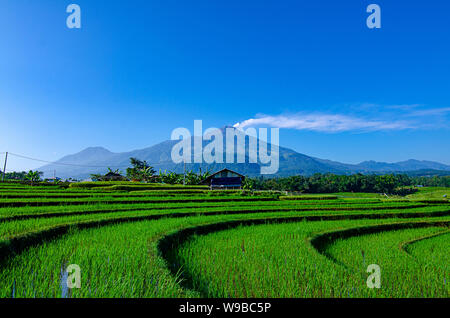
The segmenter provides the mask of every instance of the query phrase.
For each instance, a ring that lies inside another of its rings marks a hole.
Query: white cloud
[[[322,132],[329,132],[362,131],[393,130],[398,130],[414,128],[413,124],[406,121],[366,120],[368,119],[336,114],[298,114],[293,116],[281,115],[273,116],[261,115],[256,118],[252,118],[236,124],[235,123],[234,127],[243,129],[247,127],[264,125],[272,127],[281,128],[301,130],[306,130]]]
[[[425,106],[421,104],[403,104],[401,105],[391,105],[385,107],[387,108],[407,111],[421,107]],[[380,107],[380,105],[376,105],[379,107]]]
[[[418,110],[410,113],[409,116],[417,116],[415,117],[424,116],[437,116],[444,115],[448,113],[450,113],[450,107],[446,107],[448,108],[436,108],[432,109]]]

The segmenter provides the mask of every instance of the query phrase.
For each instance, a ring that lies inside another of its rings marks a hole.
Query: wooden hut
[[[104,175],[100,181],[127,181],[127,178],[121,175],[120,173],[111,171]]]
[[[202,184],[208,184],[212,190],[215,189],[241,189],[244,181],[246,177],[238,173],[229,169],[223,169],[213,174],[206,179]]]

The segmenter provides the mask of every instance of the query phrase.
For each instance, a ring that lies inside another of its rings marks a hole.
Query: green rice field
[[[257,298],[446,298],[450,296],[450,202],[445,197],[447,188],[422,188],[418,193],[404,197],[386,197],[375,194],[341,193],[322,195],[289,195],[273,192],[213,191],[201,186],[175,186],[156,184],[94,182],[73,184],[69,187],[50,185],[31,186],[17,183],[0,183],[0,298],[182,298],[186,297]],[[77,264],[81,270],[81,288],[67,288],[67,268],[69,264]],[[367,269],[373,263],[380,267],[381,288],[369,288],[367,282],[369,275]]]

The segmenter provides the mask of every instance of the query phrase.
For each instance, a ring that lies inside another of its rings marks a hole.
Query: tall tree
[[[32,187],[34,183],[37,182],[41,181],[41,177],[43,174],[43,172],[38,171],[34,171],[30,170],[26,176],[26,179],[30,181]]]
[[[132,180],[149,182],[153,180],[154,175],[156,171],[145,161],[142,161],[136,158],[130,158],[130,162],[132,166],[133,167],[127,168],[127,169],[126,173],[128,178]]]

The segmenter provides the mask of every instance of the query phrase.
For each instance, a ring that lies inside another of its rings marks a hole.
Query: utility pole
[[[186,175],[186,163],[184,160],[184,174],[183,181],[183,185],[186,185],[185,181]]]
[[[3,173],[2,182],[5,182],[5,178],[7,163],[8,156],[8,152],[6,152],[4,166]]]

